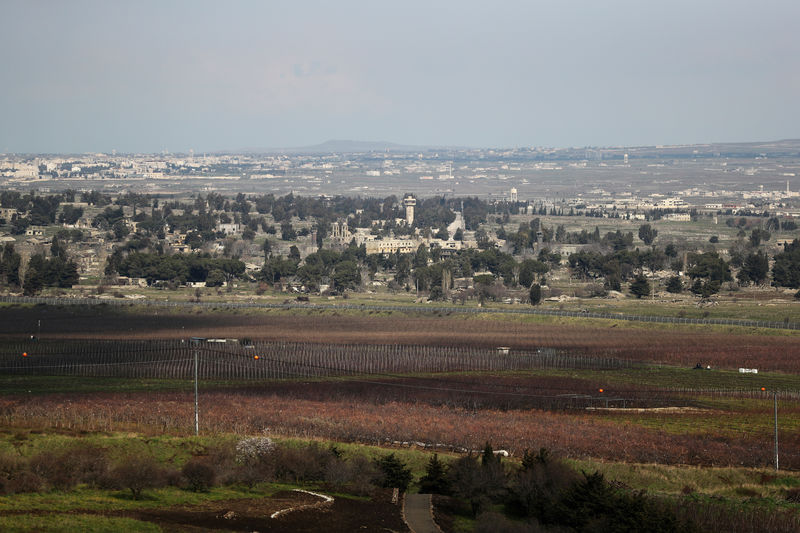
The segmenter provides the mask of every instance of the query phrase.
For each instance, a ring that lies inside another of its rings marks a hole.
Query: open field
[[[467,315],[435,316],[410,313],[345,312],[312,310],[227,310],[215,312],[199,309],[194,312],[173,309],[146,313],[137,309],[84,307],[2,306],[0,312],[0,338],[10,341],[24,342],[30,335],[38,335],[42,341],[60,339],[188,339],[192,337],[231,338],[300,343],[461,347],[492,349],[503,345],[515,350],[532,351],[543,348],[569,350],[576,355],[692,367],[697,363],[714,368],[735,369],[740,367],[757,368],[761,371],[800,372],[800,336],[793,332],[774,331],[770,334],[734,327],[699,327],[658,324],[654,327],[640,327],[621,321],[572,319],[559,321],[531,317],[481,316]]]
[[[750,506],[754,513],[796,512],[786,495],[797,484],[800,467],[800,337],[793,332],[619,323],[612,321],[521,317],[280,310],[165,310],[156,316],[135,308],[2,306],[0,316],[0,453],[28,455],[49,447],[62,448],[76,439],[102,443],[107,449],[158,450],[158,460],[181,463],[210,441],[265,433],[273,437],[341,443],[342,450],[393,450],[410,463],[418,475],[433,450],[452,458],[481,449],[487,442],[512,454],[508,461],[516,464],[526,449],[546,448],[572,462],[573,467],[599,470],[625,490],[645,489],[664,497]],[[165,524],[188,504],[196,512],[219,513],[214,500],[230,506],[243,497],[221,488],[193,503],[167,487],[155,497],[170,510],[143,513],[108,501],[101,517],[85,501],[104,502],[102,494],[80,491],[48,511],[33,496],[7,501],[8,511],[25,514],[29,529],[47,528],[48,514],[71,509],[72,520],[117,524],[145,531],[152,523]],[[193,357],[196,349],[200,366],[200,439],[193,438]],[[778,392],[780,466],[786,472],[773,478],[773,390]],[[249,341],[193,345],[192,336]],[[739,374],[739,366],[759,368],[759,374]],[[698,361],[712,370],[692,370]],[[498,345],[511,347],[508,354],[497,352]]]

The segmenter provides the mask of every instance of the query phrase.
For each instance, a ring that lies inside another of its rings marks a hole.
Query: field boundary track
[[[232,302],[217,301],[209,302],[169,301],[138,299],[44,297],[0,296],[0,302],[15,304],[42,304],[56,306],[83,305],[106,305],[127,306],[136,305],[169,308],[223,308],[240,309],[245,308],[290,310],[295,309],[318,310],[361,310],[391,312],[487,314],[508,314],[554,316],[560,317],[620,320],[624,321],[697,325],[718,325],[793,330],[800,330],[800,323],[784,321],[767,321],[725,318],[695,318],[591,312],[528,308],[511,309],[501,308],[480,308],[456,306],[387,305],[298,303]]]

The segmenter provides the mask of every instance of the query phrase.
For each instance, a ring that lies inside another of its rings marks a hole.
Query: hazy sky
[[[0,152],[179,151],[303,146],[334,139],[382,140],[400,143],[494,147],[642,145],[800,138],[800,1],[679,0],[425,1],[167,1],[0,1]]]

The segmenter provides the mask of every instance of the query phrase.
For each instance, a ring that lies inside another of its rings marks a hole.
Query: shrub
[[[139,500],[144,490],[150,488],[158,488],[166,485],[170,474],[150,456],[132,456],[126,458],[109,472],[108,478],[112,486],[130,490],[134,500]]]
[[[45,488],[46,482],[42,477],[35,473],[28,470],[22,470],[14,475],[12,478],[4,482],[4,491],[9,494],[32,492],[40,492]]]
[[[567,526],[579,531],[637,531],[662,532],[693,531],[693,526],[683,521],[679,521],[674,512],[665,506],[641,493],[631,494],[614,490],[601,474],[596,471],[593,475],[584,473],[584,479],[572,484],[570,488],[564,492],[557,505],[552,508],[548,514],[546,522]]]
[[[577,474],[560,460],[551,457],[549,451],[545,448],[541,448],[537,454],[526,450],[523,457],[522,468],[516,475],[511,484],[509,503],[519,514],[529,517],[544,517],[548,511],[554,506],[564,491],[578,480]]]
[[[326,483],[330,486],[337,488],[346,488],[347,491],[358,495],[368,495],[373,492],[375,487],[374,482],[381,479],[381,474],[375,464],[363,456],[359,455],[347,461],[335,457],[326,465],[324,477]]]
[[[29,461],[29,467],[30,471],[38,476],[42,479],[51,487],[60,490],[66,490],[77,484],[77,481],[73,478],[69,468],[62,462],[60,457],[49,451],[44,451],[32,457]]]
[[[351,471],[349,463],[341,459],[335,458],[326,465],[324,476],[325,483],[329,488],[340,489],[345,488],[347,484],[351,481]]]
[[[198,458],[193,458],[185,464],[182,470],[182,474],[186,480],[188,489],[194,492],[205,492],[210,488],[214,486],[216,475],[214,467],[206,460]]]
[[[235,480],[251,487],[259,482],[274,479],[276,470],[275,453],[276,448],[272,440],[267,437],[251,437],[240,440],[236,445],[235,452],[235,460],[236,466],[234,476]]]
[[[524,523],[513,521],[501,514],[492,512],[485,512],[478,516],[475,526],[474,533],[537,533],[547,531],[537,523]]]
[[[20,458],[16,456],[3,453],[0,453],[0,494],[13,494],[21,492],[38,492],[45,486],[45,480],[38,475],[28,470],[24,461]]]
[[[15,455],[11,455],[6,453],[0,453],[0,479],[5,478],[9,478],[24,468],[24,464],[21,458]]]
[[[226,443],[214,446],[208,448],[205,453],[204,461],[213,468],[215,475],[215,482],[225,485],[235,483],[238,481],[236,474],[236,452],[234,443]]]
[[[271,439],[267,437],[251,437],[240,440],[236,446],[236,461],[239,463],[246,463],[261,460],[273,453],[275,449],[275,445]]]
[[[313,443],[300,448],[278,447],[275,452],[275,474],[277,479],[297,483],[303,481],[324,481],[327,464],[334,458],[334,454],[328,449]]]
[[[46,481],[50,487],[60,490],[65,490],[71,488],[80,483],[84,483],[94,486],[98,486],[106,476],[109,468],[108,460],[104,449],[93,446],[76,445],[60,453],[45,451],[31,458],[29,462],[29,469]]]
[[[448,472],[449,481],[454,495],[468,502],[471,508],[472,514],[475,517],[492,502],[501,500],[506,492],[506,480],[503,466],[498,459],[486,457],[485,461],[481,464],[474,456],[467,456],[459,459],[450,465]]]
[[[784,499],[790,502],[795,503],[800,503],[800,488],[792,488],[786,490],[784,495]]]

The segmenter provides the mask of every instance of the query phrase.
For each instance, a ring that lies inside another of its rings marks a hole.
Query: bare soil
[[[318,503],[320,499],[308,494],[291,491],[282,491],[269,498],[257,499],[239,499],[209,502],[202,505],[184,506],[161,509],[146,509],[131,511],[115,511],[103,512],[80,510],[73,510],[69,514],[101,514],[105,516],[121,516],[154,523],[167,532],[196,533],[213,531],[278,532],[313,532],[350,533],[354,531],[373,533],[405,532],[409,531],[402,518],[400,507],[391,503],[382,495],[371,501],[357,500],[337,497],[332,504],[321,507],[307,508],[283,514],[274,519],[269,516],[278,510]],[[23,514],[50,514],[32,511]]]

